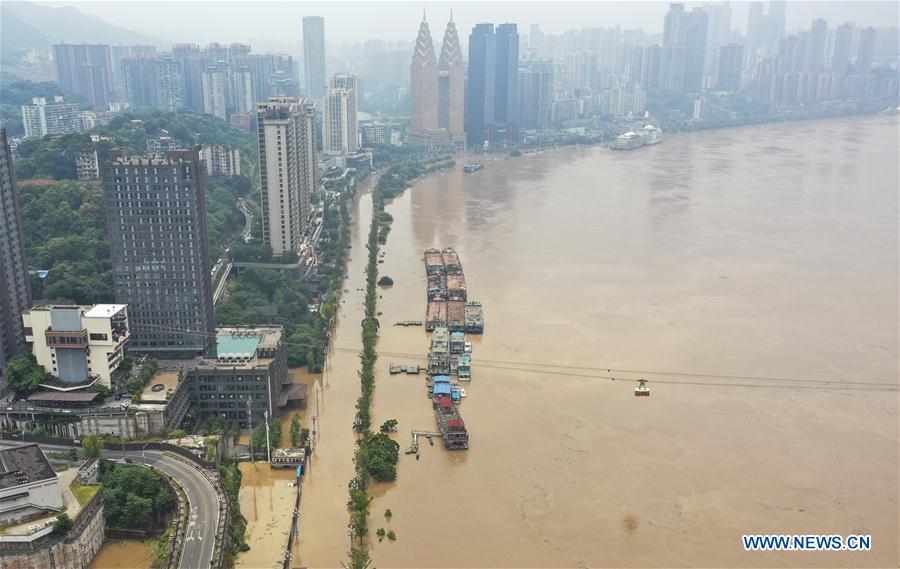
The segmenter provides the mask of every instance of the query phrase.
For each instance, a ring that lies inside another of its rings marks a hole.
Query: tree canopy
[[[46,287],[33,287],[33,296],[37,299],[71,302],[77,304],[93,304],[113,301],[111,265],[102,190],[95,186],[68,181],[46,185],[19,184],[18,188],[20,196],[27,258],[32,269],[50,269]]]
[[[3,375],[5,379],[7,388],[14,393],[21,395],[26,395],[38,390],[39,384],[45,381],[50,375],[37,363],[33,354],[29,353],[25,353],[11,359],[8,363]]]
[[[166,515],[174,507],[176,500],[171,488],[164,481],[160,474],[143,467],[121,467],[111,463],[105,463],[101,479],[105,514],[109,526],[116,528],[138,528],[145,529],[163,526]]]

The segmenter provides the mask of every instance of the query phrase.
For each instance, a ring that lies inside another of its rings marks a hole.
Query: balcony
[[[46,345],[49,347],[60,348],[71,348],[86,347],[88,343],[88,335],[87,330],[83,330],[75,332],[68,331],[64,332],[58,332],[48,328],[45,332]]]

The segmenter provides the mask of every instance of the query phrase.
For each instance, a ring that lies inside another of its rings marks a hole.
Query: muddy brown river
[[[393,321],[425,318],[423,249],[453,246],[460,254],[471,298],[484,302],[486,327],[483,337],[473,337],[473,378],[460,409],[470,432],[470,451],[452,453],[422,444],[421,460],[402,454],[396,483],[376,487],[370,526],[395,530],[398,540],[371,546],[376,567],[826,566],[896,566],[898,562],[898,391],[839,390],[847,381],[898,385],[898,118],[872,117],[763,126],[667,136],[663,144],[622,154],[597,147],[483,161],[486,168],[472,175],[457,169],[422,180],[387,207],[394,219],[381,272],[394,278],[394,286],[380,291],[381,330],[374,420],[399,419],[398,441],[405,449],[412,429],[435,429],[422,376],[388,376],[389,363],[412,363],[426,354],[428,335],[420,328],[394,327]],[[304,486],[298,566],[338,567],[348,551],[346,485],[352,474],[354,402],[357,396],[363,273],[371,200],[366,194],[353,210],[352,251],[334,344],[324,376],[311,390],[310,405],[318,408],[319,446]],[[745,553],[740,538],[745,533],[873,535],[870,552]],[[634,384],[608,378],[649,378],[652,397],[634,398]]]

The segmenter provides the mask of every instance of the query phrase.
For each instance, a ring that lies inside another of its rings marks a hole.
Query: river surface
[[[484,302],[485,335],[473,338],[473,378],[460,409],[470,432],[470,451],[452,453],[423,443],[420,459],[402,454],[396,483],[376,486],[369,528],[394,529],[398,540],[371,544],[375,567],[647,567],[898,566],[898,391],[838,390],[815,381],[898,383],[898,118],[871,117],[762,126],[667,136],[660,145],[621,154],[597,147],[485,160],[479,173],[444,172],[422,180],[387,207],[394,219],[380,270],[394,279],[394,287],[380,290],[381,328],[373,423],[399,419],[398,441],[405,449],[412,429],[435,430],[422,376],[388,376],[389,363],[414,363],[427,352],[428,335],[420,328],[392,327],[394,321],[425,318],[423,251],[429,247],[454,247],[460,254],[470,298]],[[324,375],[310,391],[310,405],[317,407],[320,440],[304,485],[298,566],[338,567],[349,548],[346,505],[354,442],[351,426],[359,384],[358,376],[365,256],[372,199],[366,194],[353,209],[352,248],[332,351]],[[861,553],[747,553],[742,549],[741,534],[872,534],[872,551]],[[607,379],[649,378],[652,397],[634,398],[634,383]]]

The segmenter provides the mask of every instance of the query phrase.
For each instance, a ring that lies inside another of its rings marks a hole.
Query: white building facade
[[[23,125],[26,138],[38,138],[49,135],[58,135],[79,132],[81,128],[77,105],[73,103],[66,103],[63,97],[57,96],[52,103],[48,103],[45,98],[32,98],[33,104],[21,106]]]
[[[241,174],[240,159],[240,153],[238,149],[228,145],[208,145],[201,148],[201,159],[204,163],[207,171],[207,176],[235,176]]]
[[[23,315],[26,342],[30,345],[38,364],[60,381],[45,385],[46,388],[65,391],[97,384],[111,387],[111,375],[123,361],[126,346],[130,337],[128,323],[127,306],[119,304],[99,304],[92,306],[46,306],[33,308]]]
[[[310,197],[319,186],[318,159],[315,137],[315,104],[308,100],[289,97],[270,97],[268,101],[257,105],[257,122],[260,174],[263,241],[271,246],[275,256],[297,250],[302,242],[309,225]]]

